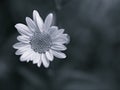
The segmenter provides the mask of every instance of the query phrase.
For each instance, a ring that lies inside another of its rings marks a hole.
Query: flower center
[[[50,46],[51,48],[52,41],[50,35],[44,32],[40,33],[42,32],[35,32],[33,36],[31,38],[30,45],[31,43],[31,48],[36,52],[41,53],[45,53],[45,51],[49,50]]]

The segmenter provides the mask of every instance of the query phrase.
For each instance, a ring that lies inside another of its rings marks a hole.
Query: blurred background
[[[120,0],[0,0],[0,90],[120,90]],[[34,9],[39,11],[43,19],[51,12],[54,13],[55,20],[55,24],[61,28],[65,28],[65,32],[69,34],[71,38],[71,41],[69,45],[67,45],[68,49],[64,52],[67,54],[67,58],[63,60],[57,59],[57,58],[51,63],[49,68],[45,69],[43,66],[39,68],[31,62],[29,63],[24,62],[20,62],[19,57],[14,54],[16,50],[12,48],[12,45],[17,42],[16,38],[18,33],[14,26],[17,22],[25,23],[25,17],[28,16],[32,17],[32,12]]]

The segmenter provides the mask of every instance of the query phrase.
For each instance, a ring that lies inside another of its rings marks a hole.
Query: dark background
[[[120,0],[1,0],[0,3],[0,90],[120,90]],[[24,62],[20,62],[19,56],[14,55],[15,51],[12,47],[13,44],[17,42],[16,38],[18,33],[14,26],[17,22],[25,23],[25,17],[28,16],[32,17],[32,13],[33,9],[38,10],[43,19],[45,18],[47,14],[51,12],[54,13],[55,19],[55,24],[61,28],[65,28],[65,32],[69,34],[71,38],[71,41],[69,45],[67,45],[68,49],[64,52],[67,54],[67,58],[65,60],[61,60],[56,58],[51,64],[50,62],[50,66],[47,70],[43,66],[39,68],[31,62],[29,63]]]

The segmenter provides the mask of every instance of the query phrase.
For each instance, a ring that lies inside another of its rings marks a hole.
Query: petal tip
[[[16,49],[15,46],[16,45],[11,46],[15,49]]]
[[[66,55],[62,58],[65,59],[67,56]]]
[[[37,10],[33,10],[33,16],[38,15],[39,15],[39,12]]]
[[[26,17],[25,20],[27,21],[29,18],[30,17]]]
[[[37,64],[37,65],[40,69],[41,65],[41,64]]]
[[[33,10],[33,13],[39,12],[37,10]]]
[[[17,29],[19,24],[16,24],[13,26]]]
[[[50,66],[48,65],[44,65],[45,68],[48,68]]]
[[[52,17],[53,17],[53,13],[49,13],[49,16]]]

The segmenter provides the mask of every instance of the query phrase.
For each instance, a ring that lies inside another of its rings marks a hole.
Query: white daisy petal
[[[40,67],[42,62],[41,59],[41,54],[38,54],[39,56],[38,60],[39,58],[37,65],[39,67]]]
[[[63,31],[64,33],[64,29],[59,29],[61,30],[58,30],[55,32],[51,34],[51,36],[52,40],[56,39],[62,36],[64,36]],[[53,36],[55,37],[52,37]]]
[[[56,37],[62,35],[63,34],[65,30],[63,29],[59,29],[57,34]]]
[[[45,68],[46,66],[46,68],[49,67],[49,62],[46,57],[45,54],[42,53],[41,58],[42,62]]]
[[[58,27],[56,26],[52,26],[51,25],[50,30],[51,28],[54,29],[58,30]]]
[[[35,51],[34,57],[33,64],[35,64],[39,62],[40,58],[40,54],[39,54],[36,52]]]
[[[29,50],[31,46],[30,45],[26,45],[24,46],[19,48],[19,50],[24,51]]]
[[[34,22],[31,18],[27,17],[26,18],[26,22],[29,28],[32,32],[36,32],[35,31],[37,28]]]
[[[28,62],[31,61],[31,58],[33,55],[32,51],[26,58],[27,63]]]
[[[25,48],[23,47],[19,49],[15,52],[16,55],[20,55],[27,51],[31,51],[31,49],[29,48]]]
[[[38,63],[39,59],[38,60],[39,57],[37,52],[34,52],[33,61],[32,59],[33,63],[34,64]]]
[[[27,52],[24,52],[22,56],[20,58],[21,61],[27,61],[28,59],[28,55],[29,57],[30,52],[26,51]]]
[[[67,41],[65,39],[59,38],[57,40],[56,38],[53,42],[53,44],[57,43],[66,44]]]
[[[63,36],[62,34],[60,38],[62,38],[67,42],[64,44],[68,44],[70,41],[70,36],[67,34],[63,34]]]
[[[67,34],[64,34],[60,35],[60,36],[56,38],[57,37],[53,38],[53,44],[59,43],[64,44],[68,44],[70,42],[70,38]]]
[[[36,52],[34,52],[31,48],[31,52],[30,61],[34,61],[35,60]]]
[[[20,52],[20,50],[17,50],[15,53],[15,55],[20,55],[24,53]]]
[[[26,58],[26,60],[27,62],[32,61],[32,57],[34,56],[34,51],[30,48],[25,52],[29,52],[29,54]]]
[[[59,32],[60,34],[64,33],[65,30],[63,29],[59,29]]]
[[[45,54],[48,60],[53,61],[54,57],[53,59],[53,54],[49,51],[51,50],[47,51],[46,52]]]
[[[63,45],[62,45],[58,44],[60,45],[56,44],[54,45],[50,48],[54,50],[58,50],[62,51],[68,49]]]
[[[58,51],[52,50],[51,50],[54,56],[58,58],[63,58],[61,59],[66,58],[66,55],[63,53]]]
[[[21,35],[33,36],[32,35],[32,33],[26,25],[19,23],[20,24],[16,24],[15,27]]]
[[[39,14],[35,9],[33,12],[33,18],[38,27],[41,32],[44,30],[42,30],[43,26],[43,21]]]
[[[39,60],[39,62],[37,64],[38,67],[42,66],[41,65],[41,60]]]
[[[53,14],[51,13],[46,17],[45,22],[43,26],[43,29],[47,31],[50,27],[52,23],[53,19]]]
[[[50,35],[57,31],[58,29],[58,27],[56,26],[51,26],[49,30],[48,31],[48,32]]]
[[[21,42],[19,42],[15,44],[14,43],[13,48],[18,49],[21,47],[26,46],[24,45],[29,45]]]
[[[29,37],[24,35],[25,36],[21,35],[23,36],[19,36],[18,35],[17,40],[22,42],[25,43],[29,43],[30,42],[30,38]]]
[[[28,54],[25,58],[27,62],[31,61],[32,59],[30,58],[34,56],[34,55],[32,50],[30,48],[27,52],[26,50],[26,54],[28,51]]]
[[[61,34],[62,36],[62,34],[64,31],[64,29],[60,29],[55,32],[50,35],[55,37],[52,37],[52,39],[58,38]]]

